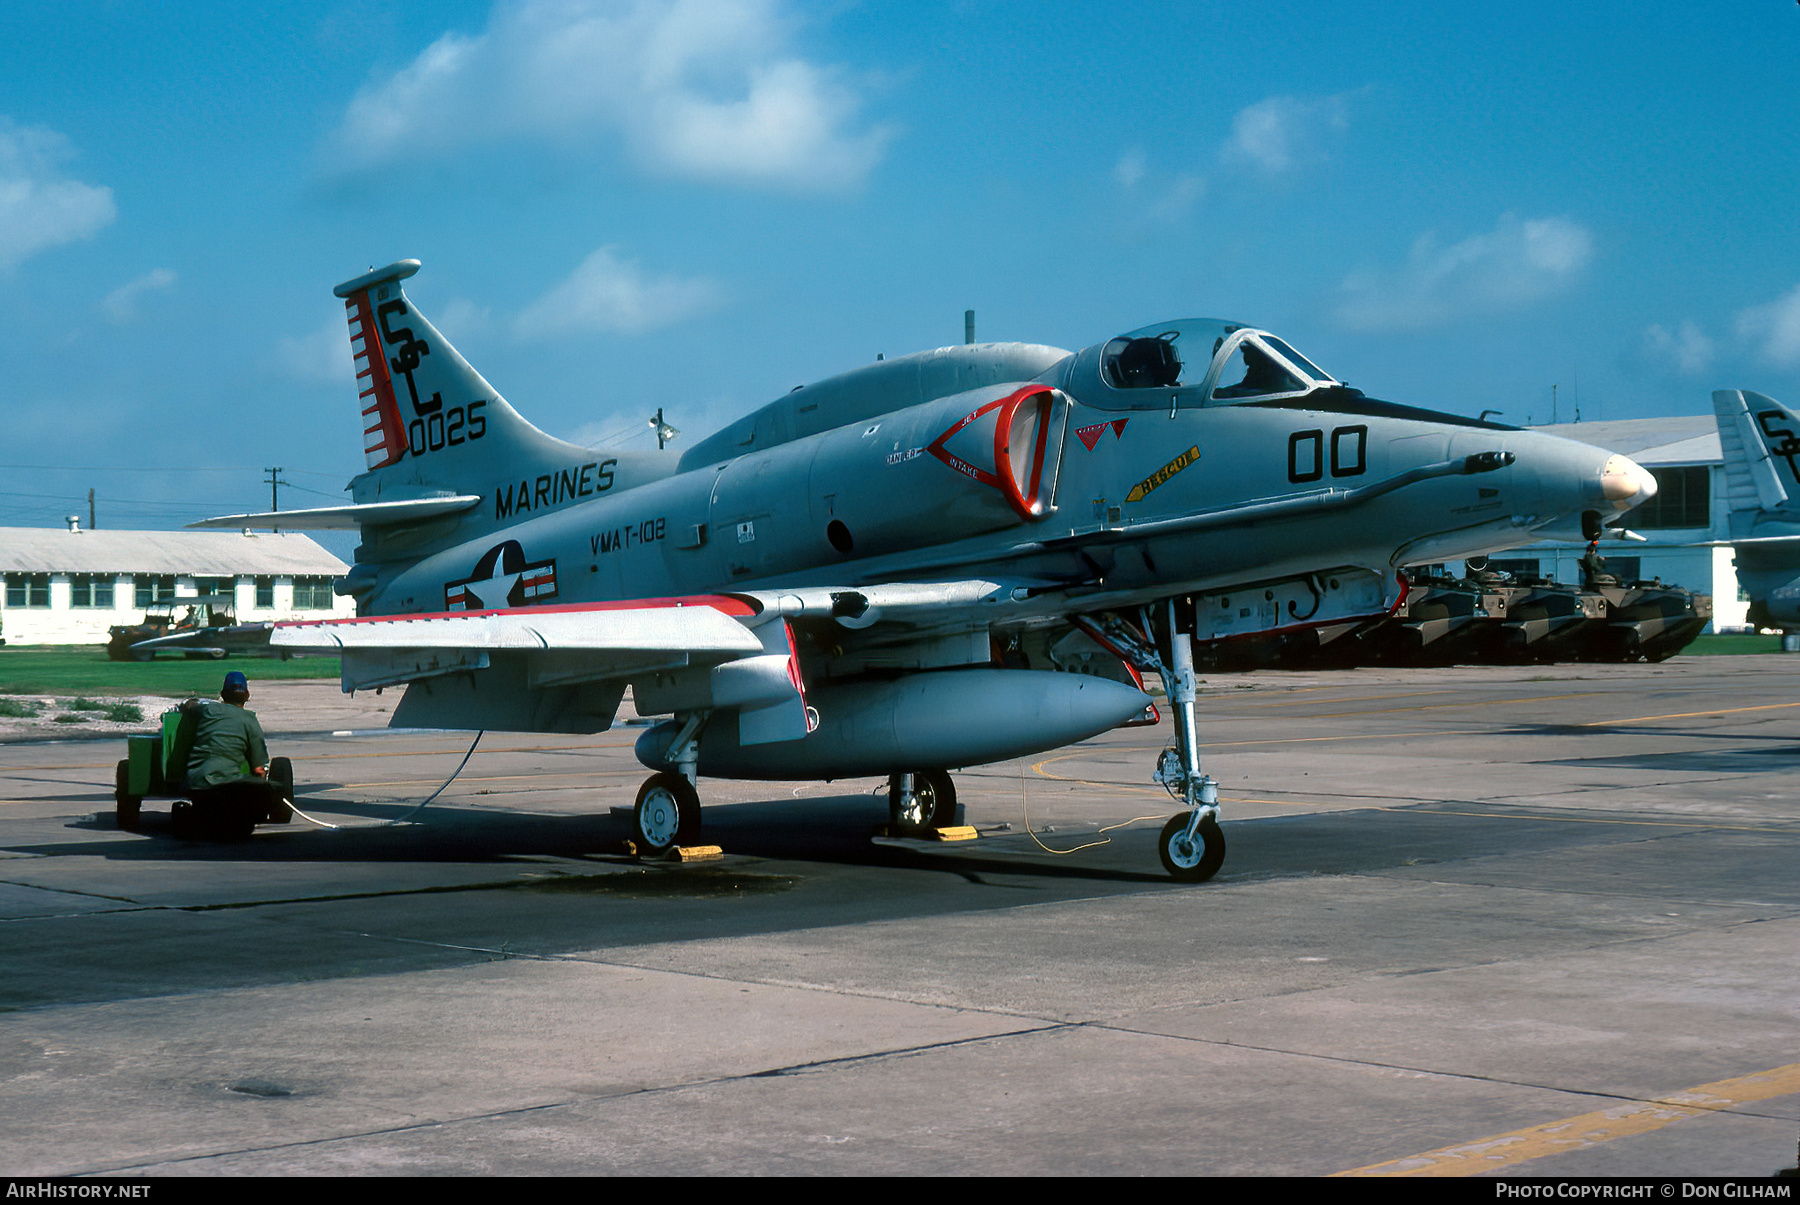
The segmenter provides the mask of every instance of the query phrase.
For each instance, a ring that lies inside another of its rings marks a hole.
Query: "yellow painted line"
[[[1616,825],[1755,832],[1781,832],[1786,830],[1779,828],[1686,822],[1656,821],[1534,815],[1517,815],[1500,812],[1485,812],[1475,813],[1434,808],[1393,808],[1370,804],[1365,809],[1408,813],[1418,815],[1447,815],[1477,818],[1496,818],[1520,821],[1535,821],[1605,825]]]
[[[1208,750],[1231,747],[1247,747],[1282,744],[1378,740],[1387,741],[1401,739],[1466,735],[1493,735],[1492,729],[1444,730],[1429,732],[1362,734],[1300,738],[1281,738],[1252,741],[1232,741],[1209,743],[1203,747]]]
[[[1278,744],[1377,740],[1386,741],[1411,738],[1483,734],[1489,731],[1485,729],[1411,733],[1365,734],[1301,738],[1285,738],[1261,741],[1212,742],[1205,745],[1205,750]],[[1163,788],[1063,776],[1044,770],[1045,765],[1072,758],[1092,755],[1097,751],[1091,749],[1061,754],[1035,763],[1030,767],[1034,773],[1051,780],[1155,794],[1167,794]],[[1126,752],[1146,753],[1161,748],[1146,746],[1122,750]],[[1116,747],[1105,751],[1119,751]]]
[[[1337,704],[1360,701],[1385,701],[1398,698],[1419,697],[1431,695],[1439,695],[1452,692],[1448,690],[1431,690],[1372,696],[1353,696],[1328,700],[1302,699],[1268,703],[1246,703],[1242,705],[1243,709],[1286,707],[1309,705]]]
[[[1800,1062],[1757,1073],[1718,1081],[1656,1099],[1622,1102],[1606,1109],[1369,1166],[1335,1173],[1347,1177],[1464,1177],[1496,1171],[1550,1155],[1589,1148],[1612,1140],[1650,1132],[1681,1120],[1725,1111],[1739,1105],[1800,1093]]]
[[[1374,709],[1347,713],[1333,713],[1300,717],[1304,719],[1317,719],[1359,717],[1393,713],[1452,708],[1487,707],[1593,697],[1615,693],[1611,692],[1595,691],[1548,696],[1537,696],[1473,701],[1469,702],[1420,705],[1411,707]]]
[[[1691,718],[1705,716],[1718,716],[1746,712],[1788,708],[1800,706],[1799,702],[1724,709],[1722,708],[1695,712],[1590,722],[1581,726],[1603,726],[1649,722],[1679,718]]]

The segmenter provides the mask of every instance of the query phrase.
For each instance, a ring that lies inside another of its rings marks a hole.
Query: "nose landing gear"
[[[1224,861],[1226,846],[1218,821],[1219,810],[1216,781],[1202,771],[1196,713],[1197,690],[1192,651],[1193,606],[1190,599],[1170,599],[1166,602],[1167,660],[1157,646],[1149,608],[1143,610],[1143,632],[1116,615],[1090,620],[1086,630],[1139,670],[1155,670],[1163,680],[1172,709],[1176,744],[1162,751],[1153,778],[1189,811],[1172,817],[1162,829],[1158,842],[1159,857],[1166,871],[1178,881],[1197,883],[1213,878]]]

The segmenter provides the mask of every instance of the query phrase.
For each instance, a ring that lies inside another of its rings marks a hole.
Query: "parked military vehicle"
[[[1390,617],[1358,624],[1327,625],[1304,632],[1248,636],[1213,642],[1196,656],[1207,668],[1224,671],[1257,668],[1321,668],[1369,665],[1529,664],[1533,663],[1662,661],[1675,654],[1700,634],[1712,618],[1712,597],[1653,580],[1627,582],[1599,572],[1581,587],[1543,577],[1488,571],[1483,566],[1463,578],[1420,570],[1405,571],[1407,590]]]
[[[223,659],[227,654],[227,649],[208,643],[209,632],[234,626],[234,597],[228,593],[160,599],[148,607],[140,623],[109,627],[108,658],[117,661],[148,661],[155,657],[154,649],[133,649],[139,642],[176,635],[185,635],[182,652],[191,659]]]

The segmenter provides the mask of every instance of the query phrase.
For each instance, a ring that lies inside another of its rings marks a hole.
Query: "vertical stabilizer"
[[[475,537],[516,522],[668,475],[677,464],[674,453],[604,453],[548,436],[521,417],[418,310],[401,286],[420,269],[419,260],[402,260],[338,285],[333,292],[345,302],[356,380],[367,471],[352,482],[356,503],[403,501],[449,495],[481,495],[482,504],[456,517],[410,533],[392,524],[373,537],[365,525],[365,546],[376,559],[403,549],[407,555]]]
[[[1800,419],[1776,400],[1752,391],[1720,390],[1713,392],[1726,480],[1726,501],[1730,512],[1783,510],[1789,507],[1791,499],[1800,495]]]

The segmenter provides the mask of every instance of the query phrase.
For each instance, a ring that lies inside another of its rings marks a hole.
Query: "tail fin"
[[[1772,398],[1750,391],[1720,390],[1713,393],[1726,478],[1726,497],[1729,511],[1772,511],[1787,508],[1793,498],[1800,497],[1800,418]]]
[[[400,285],[419,270],[419,260],[403,260],[348,281],[333,289],[345,301],[362,417],[367,470],[352,483],[357,503],[409,500],[452,494],[481,494],[484,503],[463,515],[440,543],[469,539],[515,521],[668,474],[677,463],[674,454],[605,454],[548,436],[521,417],[414,306]]]

